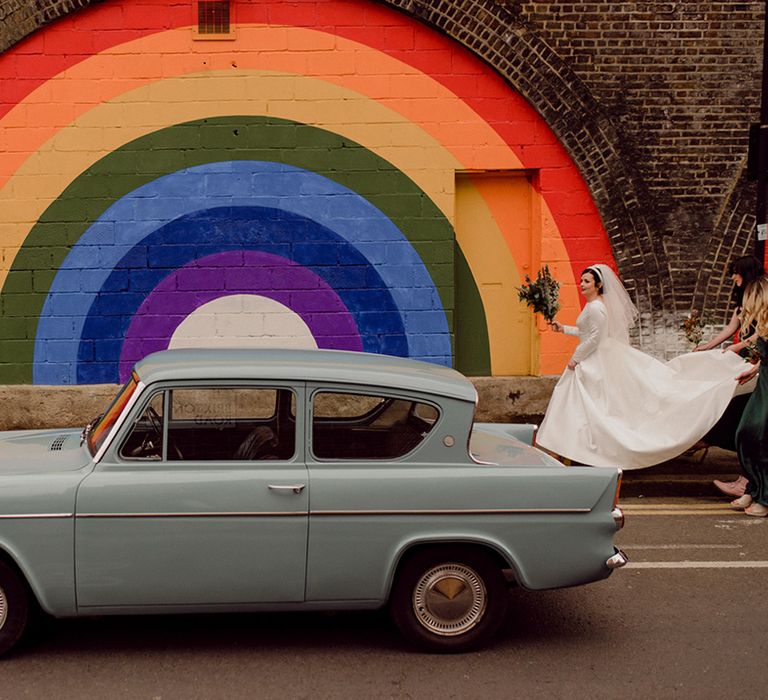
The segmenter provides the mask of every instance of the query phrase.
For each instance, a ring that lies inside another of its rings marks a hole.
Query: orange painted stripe
[[[204,44],[192,41],[190,31],[182,29],[150,35],[82,61],[33,92],[0,120],[0,125],[6,135],[0,169],[0,186],[33,153],[65,125],[96,106],[142,86],[180,75],[200,74],[201,99],[206,99],[204,76],[206,72],[248,70],[273,71],[315,77],[366,96],[417,124],[457,158],[465,169],[521,169],[522,163],[500,136],[458,97],[428,76],[399,61],[361,44],[313,30],[293,27],[238,26],[238,41]],[[312,94],[286,95],[286,100],[313,100]],[[159,85],[157,99],[171,99]],[[283,49],[285,45],[300,47],[290,51]],[[50,108],[52,101],[58,106],[54,111]],[[354,121],[354,112],[346,117]]]

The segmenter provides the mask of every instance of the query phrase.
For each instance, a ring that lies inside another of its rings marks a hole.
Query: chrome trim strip
[[[449,515],[495,515],[518,514],[565,514],[588,513],[592,510],[588,508],[558,509],[533,508],[529,509],[445,509],[423,510],[350,510],[290,511],[240,512],[179,512],[157,513],[81,513],[76,515],[77,518],[193,518],[254,517],[302,517],[311,516],[322,517],[326,516],[337,517],[422,515],[436,516]]]
[[[433,509],[417,510],[367,510],[309,511],[311,516],[351,516],[374,515],[495,515],[500,514],[575,513],[591,513],[591,508],[556,509],[538,508],[529,508],[527,509]]]
[[[75,516],[76,518],[93,519],[137,518],[156,519],[181,518],[221,518],[228,517],[233,518],[237,517],[244,518],[273,517],[308,517],[308,511],[269,511],[267,512],[178,512],[156,513],[82,513]]]
[[[74,514],[72,513],[41,513],[37,514],[33,513],[31,514],[0,514],[0,519],[4,520],[13,519],[63,519],[72,518]]]

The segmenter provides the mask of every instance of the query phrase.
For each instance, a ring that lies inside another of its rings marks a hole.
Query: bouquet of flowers
[[[538,271],[536,279],[532,281],[529,275],[525,274],[525,283],[518,289],[520,301],[524,301],[532,308],[534,313],[540,313],[548,323],[552,323],[560,307],[558,296],[560,283],[551,276],[548,266],[546,265]]]
[[[693,310],[687,318],[683,322],[680,327],[684,334],[687,340],[695,346],[699,345],[702,340],[705,327],[711,322],[708,314]]]
[[[761,356],[755,342],[748,342],[744,349],[741,353],[744,358],[749,362],[753,364],[757,364],[761,360]]]

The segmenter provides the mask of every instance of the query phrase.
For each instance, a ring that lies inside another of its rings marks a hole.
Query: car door
[[[306,456],[312,479],[312,493],[308,558],[307,600],[360,600],[381,601],[386,591],[391,565],[402,543],[410,539],[419,526],[414,519],[425,522],[423,512],[445,507],[446,495],[435,487],[443,480],[456,481],[459,470],[436,464],[425,464],[415,461],[430,438],[439,418],[439,410],[433,402],[417,395],[376,388],[337,387],[307,384],[308,442]]]
[[[303,451],[303,402],[304,390],[302,386],[201,385],[169,385],[146,389],[119,434],[93,472],[83,482],[77,495],[75,556],[78,608],[141,606],[207,606],[304,601],[309,491]]]

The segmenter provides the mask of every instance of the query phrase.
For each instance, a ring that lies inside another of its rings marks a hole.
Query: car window
[[[294,456],[296,427],[295,410],[295,395],[288,389],[253,387],[190,387],[169,389],[157,395],[167,395],[167,414],[162,413],[163,399],[156,406],[154,398],[138,420],[121,454],[125,458],[160,458],[147,451],[147,433],[154,433],[148,440],[154,447],[156,434],[160,432],[165,436],[166,445],[160,442],[160,454],[169,461],[236,461],[285,460]],[[161,432],[154,428],[159,419],[162,427]],[[132,455],[130,450],[138,450],[138,454]]]
[[[312,401],[312,451],[315,457],[326,459],[352,459],[381,460],[398,458],[410,452],[420,444],[432,429],[439,416],[437,408],[433,405],[411,399],[390,397],[371,394],[321,391],[314,395]]]
[[[192,420],[199,426],[219,425],[222,420],[231,421],[254,419],[266,420],[275,417],[277,389],[226,388],[205,388],[175,389],[172,393],[172,417],[177,420]]]
[[[161,460],[163,456],[164,423],[163,416],[164,392],[157,392],[152,397],[133,425],[127,440],[123,444],[120,451],[121,457],[129,459]]]

